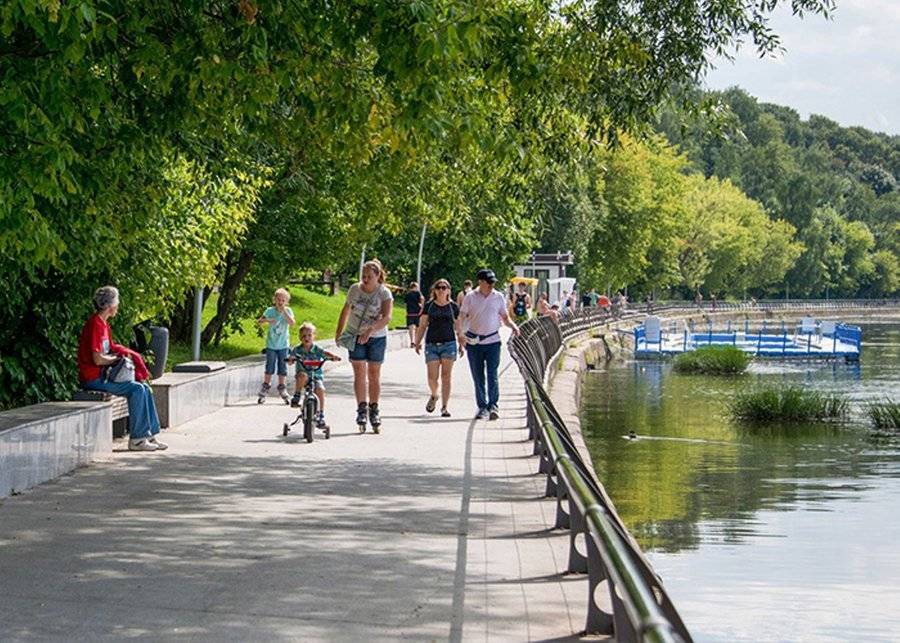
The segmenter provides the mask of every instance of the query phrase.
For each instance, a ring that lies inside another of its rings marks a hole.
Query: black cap
[[[480,281],[485,281],[492,284],[496,281],[496,275],[492,270],[488,269],[482,269],[477,272],[476,279]]]

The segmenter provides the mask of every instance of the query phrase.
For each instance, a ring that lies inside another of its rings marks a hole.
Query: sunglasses
[[[441,290],[442,289],[447,289],[450,287],[446,285],[441,284],[443,285],[439,285],[435,286],[435,289]]]

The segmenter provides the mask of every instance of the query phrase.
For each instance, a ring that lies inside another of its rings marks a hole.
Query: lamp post
[[[194,308],[192,342],[192,361],[200,361],[200,353],[201,331],[203,303],[203,287],[198,285],[195,289]]]
[[[423,224],[420,239],[418,253],[417,278],[417,282],[419,285],[421,291],[422,288],[421,278],[422,268],[422,263],[423,249],[425,237],[427,226],[427,224]]]

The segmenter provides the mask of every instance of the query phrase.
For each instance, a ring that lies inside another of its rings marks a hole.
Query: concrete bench
[[[129,412],[127,398],[102,391],[80,389],[74,393],[72,399],[76,401],[101,402],[111,402],[112,434],[114,438],[118,438],[122,437],[128,433],[128,422]]]
[[[43,403],[0,412],[0,498],[19,492],[64,474],[98,459],[110,459],[112,451],[112,404],[108,402],[74,401]]]

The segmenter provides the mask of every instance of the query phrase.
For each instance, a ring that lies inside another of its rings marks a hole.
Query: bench
[[[108,392],[92,390],[80,389],[73,394],[72,399],[76,401],[103,402],[111,402],[112,433],[114,438],[122,438],[128,431],[128,423],[129,411],[126,397],[114,395]]]

